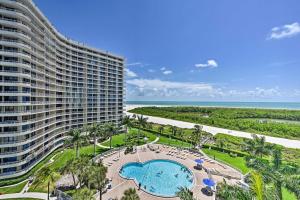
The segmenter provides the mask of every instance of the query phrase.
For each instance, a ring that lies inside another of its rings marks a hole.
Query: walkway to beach
[[[182,128],[193,128],[196,124],[194,123],[186,122],[175,120],[152,116],[144,115],[144,117],[148,118],[148,122],[151,122],[159,124],[176,126]],[[212,134],[215,135],[218,133],[221,133],[234,136],[246,138],[252,138],[252,133],[245,132],[232,130],[221,128],[203,125],[203,130]],[[296,140],[281,138],[256,134],[259,136],[265,136],[267,142],[284,146],[285,147],[291,148],[300,149],[300,140]],[[125,114],[130,116],[134,115],[133,114],[126,111],[133,108],[130,106],[126,108]]]

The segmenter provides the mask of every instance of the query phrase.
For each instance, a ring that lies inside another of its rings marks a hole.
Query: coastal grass
[[[23,182],[13,186],[9,187],[0,188],[0,194],[6,194],[17,193],[21,192],[23,188],[24,188],[27,183],[27,181],[25,181]]]
[[[189,122],[234,130],[243,131],[260,134],[293,139],[300,139],[300,123],[291,123],[289,121],[300,122],[300,111],[296,110],[286,110],[264,109],[228,108],[204,107],[192,107],[180,106],[178,107],[141,107],[130,110],[129,112],[139,114],[159,117]],[[289,123],[278,123],[273,120],[280,120],[282,122],[288,119]],[[268,120],[260,120],[262,119],[270,119]]]
[[[234,168],[239,170],[240,171],[244,174],[248,173],[250,170],[247,166],[244,157],[231,157],[228,153],[224,153],[216,150],[211,149],[207,149],[205,148],[201,150],[210,157],[220,161],[227,165],[228,165]]]

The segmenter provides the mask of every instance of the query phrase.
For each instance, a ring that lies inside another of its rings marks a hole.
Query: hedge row
[[[229,149],[223,148],[213,145],[204,144],[202,147],[204,148],[208,148],[222,152],[224,152],[230,154],[235,154],[239,157],[244,157],[250,155],[247,153],[243,152]]]

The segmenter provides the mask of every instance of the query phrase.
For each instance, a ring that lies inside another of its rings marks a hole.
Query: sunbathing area
[[[182,186],[188,187],[198,199],[215,199],[215,185],[225,179],[228,184],[239,184],[243,174],[230,167],[213,160],[205,156],[198,152],[193,152],[189,150],[157,144],[149,144],[141,146],[135,147],[131,153],[124,154],[125,149],[115,149],[97,158],[96,162],[103,162],[104,165],[108,167],[108,171],[107,176],[110,181],[104,194],[102,199],[109,199],[120,198],[125,190],[129,188],[136,188],[141,199],[153,200],[166,199],[177,200],[179,199],[172,190],[172,180],[178,178],[177,184],[183,184]],[[144,174],[138,174],[137,178],[133,178],[123,177],[126,172],[124,168],[131,164],[139,170],[139,165],[142,166],[145,164]],[[168,195],[161,195],[162,190],[157,191],[157,184],[170,188],[167,192]],[[164,164],[158,162],[164,162],[173,164],[175,169],[169,170],[161,170]],[[170,182],[171,186],[165,186],[169,183],[160,182],[160,177],[171,175],[172,177],[174,172],[174,177],[168,178],[166,182]],[[153,167],[156,163],[158,167],[151,169],[149,162],[156,162],[151,164]],[[155,173],[154,177],[149,177],[151,173]],[[175,172],[177,165],[179,165],[178,172]],[[136,180],[140,177],[139,181]],[[157,171],[152,172],[157,169]]]

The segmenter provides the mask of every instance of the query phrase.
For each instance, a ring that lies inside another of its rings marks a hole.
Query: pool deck
[[[193,172],[194,176],[194,184],[191,189],[197,199],[210,200],[216,199],[215,198],[213,193],[213,196],[208,196],[200,190],[206,186],[202,182],[203,179],[209,177],[209,174],[204,171],[206,170],[198,170],[194,169],[195,164],[194,159],[198,158],[202,155],[197,155],[193,153],[189,153],[181,151],[180,152],[180,155],[185,155],[186,159],[179,158],[176,154],[172,156],[166,154],[170,151],[179,152],[179,151],[173,147],[155,144],[151,144],[152,147],[161,149],[159,153],[158,153],[149,149],[146,145],[137,147],[137,152],[132,154],[131,153],[126,155],[125,156],[124,151],[118,152],[110,156],[104,158],[102,161],[104,165],[108,166],[108,170],[107,177],[112,180],[112,188],[108,190],[104,195],[103,193],[103,199],[106,200],[110,198],[116,198],[121,199],[125,190],[129,188],[136,188],[137,192],[141,199],[150,200],[161,200],[165,199],[174,200],[179,200],[178,197],[171,198],[167,198],[159,197],[152,195],[142,190],[138,190],[138,188],[134,180],[128,180],[123,178],[119,175],[119,171],[123,165],[129,162],[143,162],[155,159],[167,159],[176,161],[186,166]],[[235,178],[225,178],[227,183],[231,184],[235,184],[242,176],[239,172],[225,165],[219,163],[215,161],[205,161],[202,167],[209,169],[214,169],[224,174],[228,174]],[[218,175],[211,175],[213,179],[217,182],[222,182],[225,177]],[[96,195],[97,199],[100,196]]]

